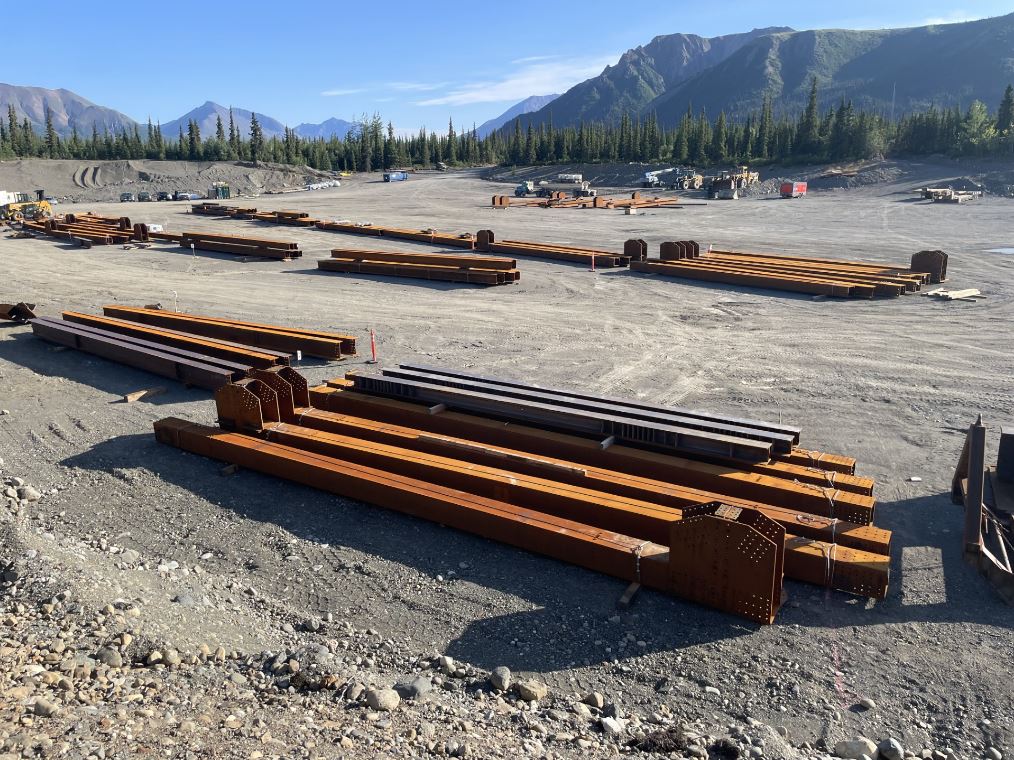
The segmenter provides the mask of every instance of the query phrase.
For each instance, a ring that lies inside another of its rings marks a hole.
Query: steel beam
[[[772,622],[781,602],[782,570],[784,563],[784,530],[758,513],[710,504],[676,526],[664,546],[487,498],[266,441],[170,418],[154,423],[157,440],[199,454],[440,523],[684,597],[765,624]]]

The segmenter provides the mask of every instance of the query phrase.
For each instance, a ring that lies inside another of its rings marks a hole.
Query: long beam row
[[[485,285],[501,285],[516,282],[521,278],[514,259],[499,258],[460,254],[388,252],[341,248],[331,250],[332,259],[318,260],[318,268],[322,270],[348,273],[369,274]]]
[[[721,250],[710,250],[702,253],[694,241],[661,244],[659,260],[649,260],[632,263],[631,270],[689,279],[765,288],[818,295],[857,298],[894,297],[917,291],[934,277],[931,273],[915,268],[917,260],[913,257],[913,268],[894,268],[869,262],[865,262]]]
[[[696,475],[713,486],[710,490],[685,483],[686,460],[615,444],[605,448],[585,438],[519,425],[505,426],[491,419],[366,395],[349,389],[346,382],[312,389],[290,367],[254,371],[247,380],[222,386],[216,393],[221,431],[172,420],[156,423],[158,439],[192,451],[439,522],[631,580],[763,623],[772,621],[780,603],[782,576],[874,598],[884,598],[888,585],[890,533],[875,527],[775,503],[778,495],[805,492],[797,482],[760,477],[772,500],[766,503],[735,492],[738,487],[749,489],[750,477],[729,478],[732,469],[710,465]],[[669,562],[667,583],[645,571],[645,555]],[[606,536],[622,545],[612,561],[603,562],[598,538]],[[473,506],[499,504],[496,524],[481,522]],[[633,578],[622,553],[632,550],[640,555]],[[577,542],[563,549],[555,537],[563,534]],[[526,533],[534,517],[546,530]]]
[[[270,350],[291,353],[299,351],[308,355],[329,359],[338,359],[356,354],[356,338],[350,335],[255,323],[218,317],[190,314],[159,309],[152,309],[111,304],[103,307],[105,316],[180,330],[217,339],[237,342]]]

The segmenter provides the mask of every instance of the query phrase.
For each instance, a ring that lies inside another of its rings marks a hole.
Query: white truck
[[[591,186],[591,182],[583,180],[582,174],[565,174],[558,174],[554,180],[543,180],[536,183],[531,180],[522,181],[515,189],[515,196],[524,197],[530,194],[534,194],[540,197],[549,197],[556,192],[563,192],[571,194],[574,198],[585,197],[595,197],[597,193]]]

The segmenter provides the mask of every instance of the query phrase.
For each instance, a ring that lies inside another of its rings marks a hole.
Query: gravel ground
[[[324,217],[460,232],[492,227],[498,236],[618,248],[626,238],[690,239],[731,247],[904,263],[917,249],[940,248],[951,253],[949,288],[979,287],[988,297],[979,303],[940,303],[915,295],[888,301],[834,301],[523,259],[518,286],[486,288],[317,273],[315,263],[333,244],[421,250],[417,245],[185,215],[177,204],[63,206],[166,224],[169,230],[226,229],[301,242],[304,257],[287,263],[185,253],[171,247],[74,249],[46,240],[0,239],[2,301],[35,301],[43,314],[158,301],[185,310],[353,332],[362,340],[375,328],[382,362],[426,360],[494,374],[800,424],[805,446],[857,456],[860,473],[877,479],[878,524],[895,531],[891,592],[877,604],[791,582],[776,625],[760,627],[659,594],[642,591],[627,611],[614,609],[624,583],[427,523],[251,473],[221,477],[220,464],[155,444],[150,423],[169,414],[210,423],[215,415],[208,393],[175,386],[148,402],[122,404],[121,394],[166,381],[36,340],[25,326],[0,325],[0,467],[38,490],[39,500],[0,499],[0,570],[10,563],[0,601],[0,755],[164,752],[167,756],[400,756],[465,753],[474,756],[609,756],[658,729],[652,747],[685,756],[731,757],[755,745],[764,757],[823,757],[842,739],[893,737],[916,756],[978,758],[1014,748],[1014,691],[1010,686],[1014,614],[959,557],[960,515],[946,497],[964,429],[978,411],[993,426],[1014,416],[1010,385],[1014,367],[1012,256],[992,252],[1014,240],[1010,201],[991,198],[960,206],[923,203],[906,192],[925,177],[910,171],[900,181],[781,202],[760,198],[628,216],[609,210],[489,209],[489,195],[507,190],[471,174],[421,175],[395,185],[360,176],[336,190],[255,199],[258,209],[297,208]],[[357,685],[384,687],[421,674],[438,688],[387,713],[369,706]],[[548,696],[493,690],[486,677],[498,665],[548,685]],[[87,674],[65,664],[111,646],[123,655],[121,670],[99,663]],[[362,362],[303,363],[311,382],[333,377]],[[288,660],[315,671],[317,680],[293,685]],[[603,709],[576,707],[591,691],[604,694]],[[440,655],[464,664],[441,674]],[[42,672],[63,669],[67,684]]]

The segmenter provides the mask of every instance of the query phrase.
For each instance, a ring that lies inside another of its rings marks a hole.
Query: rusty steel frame
[[[216,392],[220,424],[293,447],[518,504],[656,542],[664,540],[669,524],[700,504],[716,501],[760,512],[786,530],[786,577],[866,596],[883,599],[888,588],[890,533],[876,528],[860,526],[699,491],[552,458],[456,439],[435,437],[418,431],[313,409],[294,407],[292,388],[287,381],[277,376],[271,391],[229,386]],[[289,377],[300,377],[287,367]]]
[[[229,432],[170,418],[155,423],[156,438],[163,443],[393,510],[420,517],[664,591],[765,624],[772,623],[782,600],[782,572],[784,564],[784,529],[755,511],[712,504],[696,508],[693,515],[675,524],[664,546],[536,511],[372,468]]]
[[[505,446],[539,455],[554,456],[656,480],[665,481],[864,525],[872,524],[876,501],[873,497],[839,491],[831,485],[824,487],[793,482],[727,466],[633,448],[617,444],[603,450],[597,441],[518,424],[507,424],[477,416],[449,411],[433,414],[419,405],[323,386],[310,389],[310,402],[315,408],[365,417],[385,422],[412,426],[433,433],[464,437],[482,443]]]

